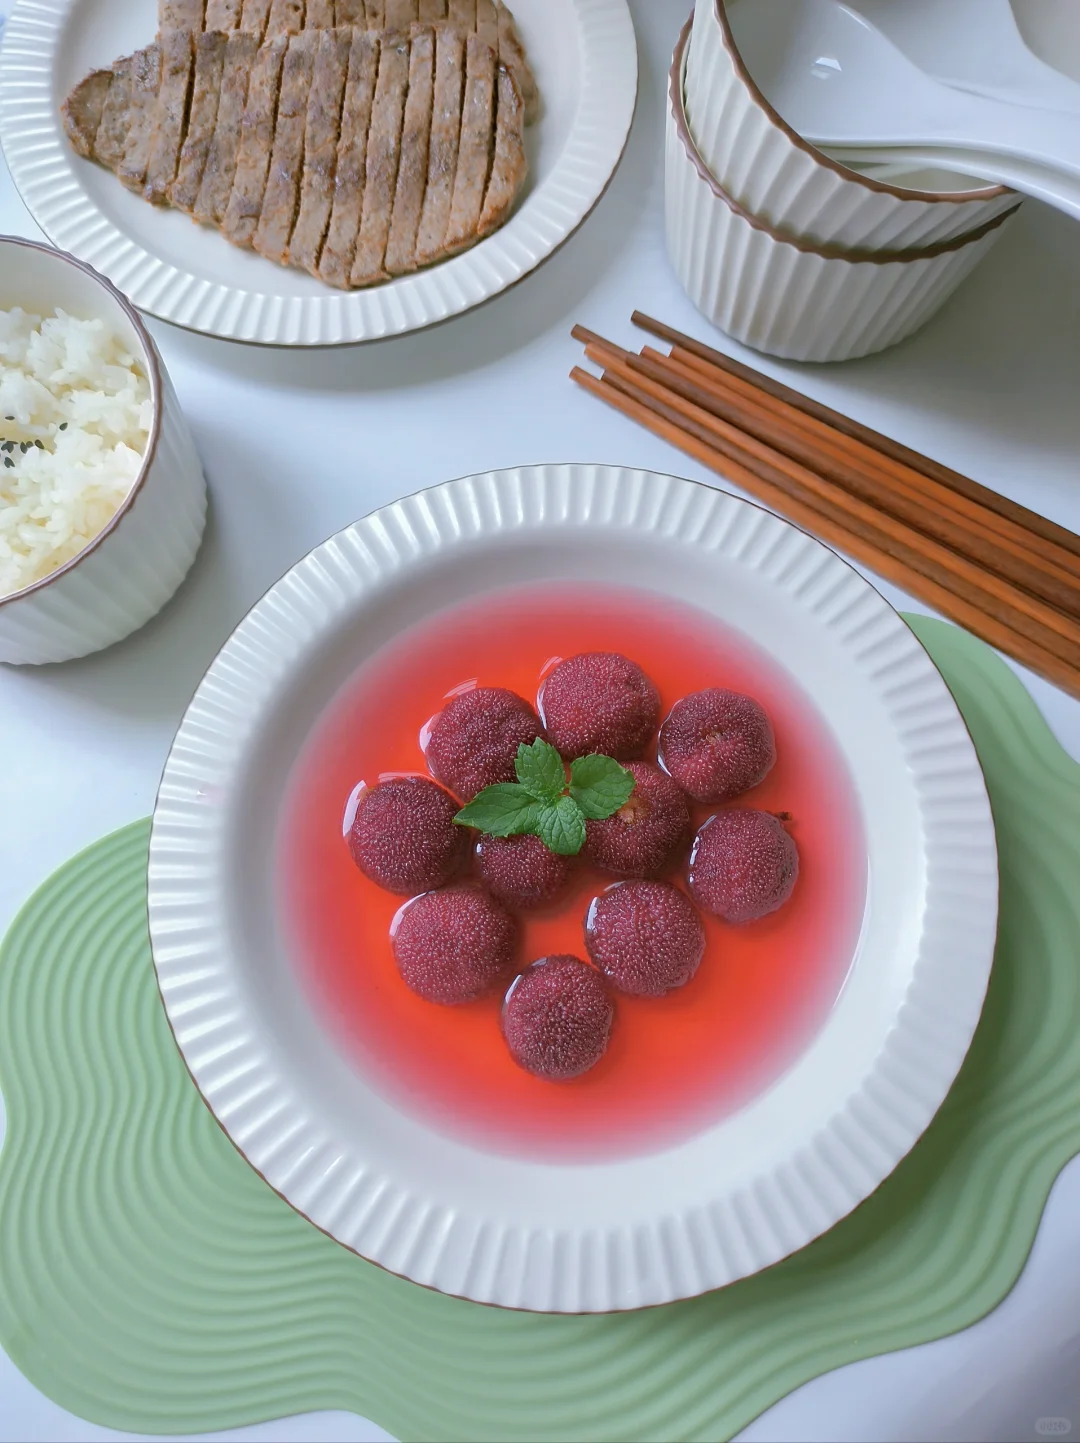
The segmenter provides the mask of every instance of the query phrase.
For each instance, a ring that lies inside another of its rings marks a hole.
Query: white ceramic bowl
[[[453,480],[382,508],[315,549],[272,588],[234,632],[202,681],[173,743],[155,809],[149,861],[149,920],[155,966],[169,1020],[195,1083],[238,1149],[291,1204],[345,1245],[418,1283],[501,1306],[574,1313],[637,1308],[713,1289],[777,1261],[831,1226],[880,1184],[927,1126],[953,1082],[980,1013],[996,936],[997,863],[991,810],[972,741],[943,680],[904,622],[857,572],[820,542],[767,511],[706,485],[629,469],[583,465],[528,467]],[[332,1036],[290,944],[279,901],[277,837],[293,766],[329,702],[376,650],[440,610],[510,587],[550,581],[626,586],[626,582],[695,608],[736,630],[784,668],[832,733],[856,794],[866,841],[868,892],[854,960],[834,1008],[800,1056],[768,1087],[692,1135],[624,1156],[547,1161],[464,1138],[432,1118]]]
[[[82,657],[119,641],[149,621],[175,593],[194,560],[204,529],[207,505],[205,479],[188,425],[153,341],[137,312],[117,290],[89,266],[51,248],[19,239],[0,237],[0,309],[21,308],[47,317],[59,307],[75,316],[106,320],[144,365],[150,382],[154,416],[142,467],[127,497],[106,527],[74,558],[43,579],[0,599],[0,662],[47,663]]]
[[[685,104],[688,123],[703,160],[724,189],[752,214],[793,236],[818,244],[859,250],[920,248],[970,233],[1015,205],[1018,198],[1010,190],[956,174],[952,190],[939,175],[926,189],[909,189],[894,176],[887,180],[848,169],[800,137],[771,106],[752,77],[774,40],[766,13],[747,0],[697,0],[686,67]]]
[[[769,226],[728,194],[706,165],[691,136],[684,111],[682,78],[691,22],[687,22],[677,47],[670,76],[666,142],[665,202],[668,249],[676,274],[691,300],[707,318],[738,341],[763,352],[798,361],[840,361],[878,352],[914,333],[936,311],[998,239],[1012,212],[994,217],[969,236],[916,250],[859,252],[814,245]]]

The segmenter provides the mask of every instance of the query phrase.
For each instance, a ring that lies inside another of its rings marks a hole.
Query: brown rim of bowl
[[[162,412],[162,379],[160,363],[153,341],[140,315],[127,298],[105,277],[88,264],[50,244],[36,242],[13,236],[0,236],[0,247],[14,245],[46,253],[80,270],[101,286],[119,305],[134,327],[143,352],[143,357],[150,384],[152,408],[152,422],[139,472],[117,510],[107,523],[75,556],[47,575],[18,590],[0,596],[0,607],[24,598],[46,587],[69,572],[100,546],[118,526],[140,493],[155,457],[160,437]]]
[[[844,165],[810,143],[788,124],[769,102],[753,80],[736,46],[726,9],[727,0],[713,0],[713,12],[719,28],[723,45],[740,80],[754,102],[766,115],[773,125],[782,131],[795,147],[812,157],[816,162],[852,183],[857,183],[872,191],[905,200],[920,200],[928,203],[945,202],[956,204],[985,201],[1009,193],[1009,187],[999,184],[980,189],[955,192],[924,191],[896,186],[867,176]]]
[[[726,191],[706,165],[689,130],[683,98],[683,76],[685,56],[693,22],[693,15],[686,23],[677,42],[669,75],[670,114],[688,158],[715,195],[737,216],[775,241],[807,254],[848,263],[881,265],[934,259],[959,250],[982,239],[1012,217],[1023,201],[1018,196],[1016,205],[971,231],[928,247],[899,250],[846,249],[835,245],[818,245],[768,223],[746,209]]]

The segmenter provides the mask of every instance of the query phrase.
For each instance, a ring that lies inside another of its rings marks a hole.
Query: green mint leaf
[[[537,815],[540,805],[523,787],[515,783],[501,783],[486,787],[453,818],[457,824],[474,828],[494,836],[504,837],[535,832],[537,827]]]
[[[537,738],[531,745],[523,743],[519,747],[515,761],[515,768],[518,781],[538,802],[553,802],[565,792],[567,784],[564,763],[556,748],[542,738]]]
[[[585,820],[577,803],[569,796],[562,796],[554,802],[540,805],[535,833],[549,850],[559,855],[572,856],[580,852],[585,842]]]
[[[612,758],[604,755],[594,754],[577,759],[571,764],[570,783],[570,794],[586,819],[600,820],[612,816],[628,801],[634,787],[634,779],[632,773]]]

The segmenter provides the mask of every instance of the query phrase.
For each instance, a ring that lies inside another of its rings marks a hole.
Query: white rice
[[[15,309],[0,314],[0,596],[12,593],[44,577],[77,555],[106,525],[115,514],[139,474],[152,420],[150,385],[142,367],[102,319],[80,320],[61,311],[45,319]]]

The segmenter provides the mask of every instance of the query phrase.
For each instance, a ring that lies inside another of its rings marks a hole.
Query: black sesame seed
[[[68,422],[60,423],[59,430],[62,431],[66,430],[68,426]]]
[[[30,444],[24,441],[19,443],[22,454],[26,454],[30,448]]]
[[[4,461],[5,467],[14,468],[14,463],[10,456],[5,456]]]
[[[8,415],[4,418],[9,421],[13,421],[15,419],[14,415]]]
[[[35,447],[41,450],[45,450],[43,443],[40,439],[35,439],[34,443],[33,443]]]

